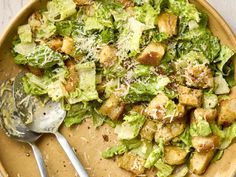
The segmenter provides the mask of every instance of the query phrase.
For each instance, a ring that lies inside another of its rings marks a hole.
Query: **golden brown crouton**
[[[179,147],[175,146],[165,146],[164,151],[164,160],[167,164],[172,165],[179,165],[184,163],[187,155],[188,153],[187,151]]]
[[[186,124],[184,120],[178,120],[180,121],[175,121],[171,123],[167,124],[161,123],[163,122],[158,122],[157,125],[157,130],[155,136],[155,141],[158,142],[158,140],[162,139],[166,145],[167,143],[168,145],[169,141],[178,136],[183,132],[186,126]]]
[[[195,148],[197,152],[206,152],[216,149],[219,145],[220,140],[218,136],[214,135],[209,135],[211,136],[204,137],[200,136],[192,137],[192,144],[194,148]]]
[[[64,88],[68,91],[66,92],[71,92],[75,91],[76,88],[79,81],[79,76],[77,71],[75,67],[76,64],[74,60],[67,60],[66,62],[65,60],[65,65],[66,65],[69,71],[69,75],[64,86],[66,87]]]
[[[122,114],[124,111],[125,105],[123,101],[119,97],[114,94],[112,94],[103,104],[99,110],[100,113],[106,116],[107,116],[113,120],[115,120],[119,119]]]
[[[219,110],[218,123],[221,125],[229,125],[233,123],[236,119],[236,98],[232,98],[234,99],[224,100],[220,102]]]
[[[101,49],[101,51],[99,55],[99,60],[101,64],[105,67],[109,67],[115,64],[116,60],[117,62],[116,49],[114,47],[107,45],[105,46]]]
[[[193,89],[183,86],[179,86],[178,89],[179,98],[179,102],[184,105],[195,107],[201,107],[202,104],[203,92],[202,90]]]
[[[153,140],[156,130],[156,123],[154,121],[147,119],[145,123],[140,132],[141,138],[144,139],[151,141]]]
[[[200,175],[204,173],[206,169],[214,155],[214,151],[204,152],[205,153],[201,152],[203,153],[197,152],[195,151],[193,154],[192,158],[190,160],[190,170],[195,174]]]
[[[158,120],[165,121],[169,123],[169,122],[174,120],[180,118],[184,117],[186,111],[184,106],[181,104],[176,105],[176,110],[172,112],[174,113],[169,114],[167,113],[166,106],[168,103],[169,99],[165,94],[161,93],[159,93],[149,104],[145,111],[146,115],[149,116],[153,119]]]
[[[125,153],[125,154],[117,159],[117,163],[119,167],[131,172],[135,174],[135,175],[139,175],[144,173],[145,169],[144,167],[145,161],[144,159],[137,155],[135,155],[131,153]]]
[[[132,0],[117,0],[125,6],[125,8],[132,7],[134,6],[134,4]]]
[[[61,51],[63,43],[62,39],[60,38],[56,38],[51,40],[48,42],[49,47],[54,50],[57,51]]]
[[[207,66],[203,65],[197,65],[188,67],[187,68],[185,71],[185,75],[186,85],[192,87],[203,89],[208,88],[212,88],[214,85],[214,81],[213,76],[211,70]]]
[[[145,108],[143,105],[135,105],[131,110],[132,112],[136,112],[142,115],[144,114]]]
[[[194,110],[194,117],[198,120],[204,119],[205,120],[209,122],[214,122],[216,120],[217,116],[217,114],[218,114],[216,109],[210,109],[198,108]]]
[[[165,115],[165,110],[164,106],[166,105],[169,100],[169,99],[165,94],[161,93],[159,94],[154,98],[153,99],[149,104],[145,111],[146,115],[150,116],[152,119],[161,120],[162,120],[162,119]]]
[[[75,50],[75,44],[73,39],[69,37],[65,37],[63,40],[62,49],[61,47],[62,52],[63,52],[69,55],[73,55],[73,54]]]
[[[162,14],[158,16],[157,20],[157,24],[159,29],[159,32],[162,32],[168,34],[170,36],[176,35],[177,33],[177,23],[178,17],[176,15],[168,13],[162,13]]]
[[[137,60],[138,61],[142,64],[145,65],[158,66],[165,53],[165,48],[163,44],[159,43],[150,43],[143,51],[138,57]]]
[[[36,12],[34,13],[30,16],[28,20],[28,24],[29,24],[33,32],[34,32],[39,29],[39,28],[42,24],[42,15],[38,12]]]

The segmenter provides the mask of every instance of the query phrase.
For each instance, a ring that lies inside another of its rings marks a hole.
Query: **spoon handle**
[[[31,146],[33,150],[34,155],[36,159],[37,164],[40,172],[41,177],[47,177],[46,169],[44,163],[41,153],[37,146],[33,143],[29,143]]]
[[[65,138],[61,133],[57,132],[55,133],[54,133],[58,141],[64,150],[70,160],[72,164],[76,170],[80,177],[89,177],[88,173],[86,171],[81,163],[78,159],[76,155],[69,144]]]

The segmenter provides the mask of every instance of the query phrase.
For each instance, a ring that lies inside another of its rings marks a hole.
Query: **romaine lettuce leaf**
[[[221,73],[217,72],[219,73],[216,73],[216,77],[214,77],[215,91],[214,89],[215,94],[220,95],[224,94],[228,94],[230,91],[229,85],[228,84]]]
[[[160,159],[156,161],[155,166],[158,170],[157,175],[159,177],[167,177],[171,175],[174,170],[174,167],[165,163],[162,159]]]
[[[72,0],[52,0],[47,3],[47,9],[48,11],[46,13],[47,16],[50,21],[60,21],[65,19],[75,14],[76,12],[76,5],[74,1]]]
[[[75,27],[76,23],[75,21],[67,20],[63,20],[65,21],[60,21],[56,23],[55,22],[56,29],[56,33],[62,36],[70,36],[72,32]]]
[[[121,155],[125,153],[126,151],[127,153],[127,149],[125,145],[121,144],[120,145],[108,148],[108,149],[103,152],[102,153],[102,157],[105,158],[111,158],[115,156],[116,155]]]
[[[51,22],[45,19],[44,23],[40,26],[36,33],[36,39],[47,39],[53,36],[56,32],[56,26]]]
[[[214,62],[218,62],[217,65],[218,68],[220,72],[224,75],[228,75],[228,73],[225,73],[224,69],[229,60],[231,59],[234,54],[234,53],[230,48],[225,45],[222,45],[220,53],[218,58],[215,59]],[[233,64],[232,67],[233,69]]]
[[[26,56],[31,53],[31,52],[35,50],[36,44],[31,42],[32,43],[20,43],[15,45],[13,49],[14,51],[15,52],[21,55]],[[17,64],[25,64],[27,63],[27,59],[25,56],[24,60],[22,59],[23,60],[19,60],[15,58],[15,60]]]
[[[127,95],[125,95],[124,99],[126,102],[133,103],[141,101],[151,101],[151,100],[159,91],[163,91],[166,85],[167,85],[171,82],[170,81],[168,77],[161,76],[159,76],[154,77],[150,77],[149,79],[145,80],[141,80],[131,84]]]
[[[159,146],[154,146],[152,151],[147,158],[146,163],[145,161],[144,167],[149,169],[154,166],[158,159],[160,159],[164,154],[164,146],[163,141],[160,141],[158,145]]]
[[[29,24],[27,24],[25,25],[19,26],[18,29],[18,34],[21,41],[21,43],[31,43],[32,41],[32,35],[31,28]]]
[[[132,150],[131,152],[135,154],[136,154],[144,159],[147,159],[149,155],[152,151],[153,148],[152,143],[147,141],[143,141],[139,147]]]
[[[96,88],[96,78],[95,63],[93,62],[86,62],[88,63],[78,64],[76,65],[77,73],[78,71],[79,81],[79,85],[77,89],[76,87],[76,91],[70,93],[67,97],[67,99],[70,104],[74,104],[83,101],[83,102],[86,101],[98,100],[98,94]]]
[[[203,106],[204,108],[209,109],[209,108],[212,109],[216,107],[218,103],[218,99],[217,95],[213,94],[214,93],[204,92],[203,101]]]
[[[125,121],[123,123],[116,125],[115,132],[118,136],[119,139],[127,139],[129,140],[137,137],[142,127],[145,122],[145,117],[143,115],[133,112],[132,111],[130,115],[126,115],[124,118]]]
[[[212,132],[210,125],[206,120],[200,120],[195,123],[192,123],[190,126],[190,135],[193,136],[207,136],[211,134]]]

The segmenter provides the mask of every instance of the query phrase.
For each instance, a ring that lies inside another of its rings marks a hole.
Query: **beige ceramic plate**
[[[120,169],[117,166],[112,160],[105,160],[101,158],[101,152],[107,147],[114,144],[116,142],[115,137],[111,128],[104,126],[96,131],[89,120],[76,127],[70,128],[62,127],[61,131],[75,149],[79,158],[87,169],[91,177],[129,177],[133,175]],[[10,177],[39,177],[37,166],[33,155],[29,146],[25,144],[19,143],[7,137],[3,131],[0,131],[0,160]],[[38,0],[30,3],[22,10],[12,22],[0,39],[0,82],[1,82],[14,76],[21,69],[13,63],[13,59],[10,51],[12,38],[16,32],[18,25],[24,24],[31,13],[37,9],[45,5],[45,0]],[[74,177],[76,174],[72,166],[53,136],[48,135],[43,137],[38,143],[39,147],[41,150],[45,161],[49,177]],[[192,2],[196,4],[198,8],[208,13],[210,21],[210,27],[213,33],[220,38],[223,43],[228,45],[236,51],[236,40],[234,35],[225,22],[213,8],[204,0],[192,0]],[[234,177],[236,166],[236,143],[226,150],[222,159],[214,164],[213,163],[203,176],[208,177]],[[108,135],[109,139],[109,142],[104,141],[103,135]],[[2,175],[6,174],[2,168],[0,162],[0,172]]]

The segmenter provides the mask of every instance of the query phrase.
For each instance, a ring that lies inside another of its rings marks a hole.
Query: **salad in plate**
[[[209,164],[221,159],[225,149],[230,146],[236,136],[236,99],[229,96],[232,87],[235,86],[233,60],[234,52],[213,35],[208,27],[208,17],[206,13],[200,10],[186,0],[49,0],[46,7],[33,13],[28,19],[28,23],[18,27],[18,33],[14,38],[12,51],[15,63],[27,67],[29,71],[23,79],[24,89],[27,94],[39,97],[44,96],[62,104],[67,113],[64,123],[68,127],[83,123],[84,119],[92,119],[94,126],[98,128],[104,124],[109,124],[117,135],[119,143],[107,148],[102,154],[103,158],[114,159],[119,167],[131,172],[135,175],[141,175],[150,169],[155,170],[158,177],[176,176],[181,177],[185,176],[190,172],[200,175],[205,172]]]

